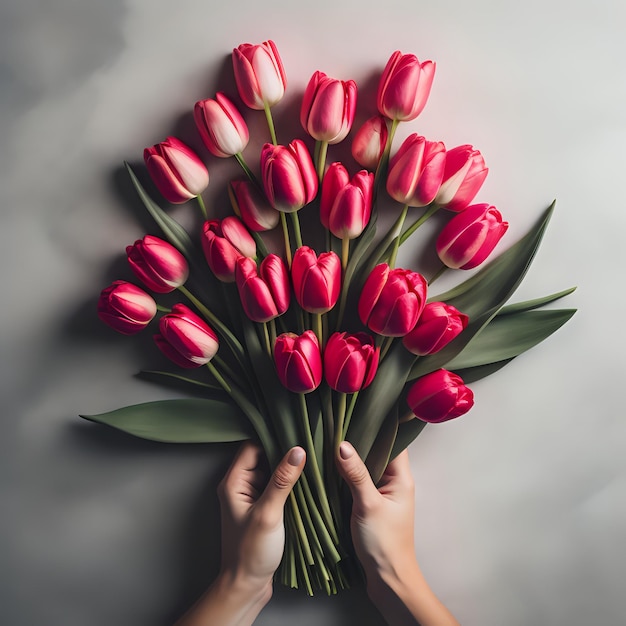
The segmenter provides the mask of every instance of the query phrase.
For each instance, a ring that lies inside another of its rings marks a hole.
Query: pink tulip
[[[267,106],[271,107],[282,99],[286,85],[286,76],[280,56],[273,41],[269,40],[259,45],[254,45],[247,43],[242,44],[233,50],[232,58],[235,79],[240,96],[244,103],[251,109],[262,110]]]
[[[477,194],[487,175],[488,171],[481,153],[470,145],[461,145],[447,151],[445,167],[442,183],[435,199],[437,204],[453,212],[459,212],[466,208]]]
[[[440,369],[418,379],[410,389],[407,398],[408,405],[416,416],[423,421],[433,423],[441,423],[467,413],[473,405],[474,401],[473,392],[465,386],[461,377],[444,369]]]
[[[269,254],[262,262],[258,271],[255,261],[248,257],[242,257],[237,260],[235,273],[237,286],[244,311],[251,320],[257,322],[266,322],[279,316],[286,312],[290,303],[290,288],[289,275],[286,267],[281,258],[274,254]]]
[[[261,154],[261,167],[262,179],[265,193],[270,203],[276,210],[284,212],[292,212],[297,211],[314,199],[318,190],[318,179],[312,159],[304,143],[300,140],[296,139],[287,146],[275,145],[268,143],[264,145]]]
[[[299,336],[293,333],[283,333],[277,337],[274,348],[274,360],[279,380],[286,388],[295,393],[307,393],[312,391],[320,385],[322,378],[322,361],[319,343],[314,331],[308,330]]]
[[[386,119],[383,115],[377,115],[367,120],[356,133],[352,142],[351,150],[353,158],[363,167],[373,171],[377,169],[380,160],[384,151],[388,137],[388,131]]]
[[[334,144],[341,142],[350,131],[355,115],[357,95],[357,86],[353,80],[343,81],[331,78],[321,71],[316,71],[311,78],[304,93],[301,109],[300,120],[305,131],[316,140]]]
[[[229,195],[231,203],[235,212],[249,229],[256,232],[270,230],[276,227],[280,219],[280,213],[273,208],[260,188],[254,183],[246,179],[231,181],[229,185]]]
[[[436,353],[461,333],[467,326],[469,320],[468,316],[462,313],[452,306],[443,302],[434,302],[426,304],[414,329],[404,336],[403,344],[411,353],[420,356]]]
[[[412,134],[406,138],[396,153],[390,160],[386,186],[389,194],[396,201],[412,207],[422,207],[431,203],[439,190],[443,177],[446,158],[445,148],[443,142],[431,142],[416,134]]]
[[[183,255],[169,243],[155,236],[145,235],[142,240],[138,240],[131,246],[127,246],[126,251],[130,267],[141,281],[150,289],[158,293],[168,293],[183,285],[187,280],[189,273],[189,267]]]
[[[209,362],[217,352],[219,345],[217,335],[202,319],[183,304],[178,303],[173,306],[171,313],[163,315],[159,321],[159,329],[161,334],[154,337],[156,343],[160,350],[177,365],[186,368],[199,367]]]
[[[358,313],[363,324],[369,327],[372,331],[384,336],[397,337],[405,335],[413,329],[425,305],[427,288],[426,280],[419,273],[404,269],[392,269],[385,263],[376,266],[369,275],[362,290],[358,305]]]
[[[176,204],[181,204],[201,194],[209,184],[209,174],[204,164],[195,152],[180,140],[174,137],[169,137],[164,141],[144,150],[144,160],[148,171],[157,188],[167,201]]]
[[[241,221],[236,216],[229,216],[220,221],[216,220],[205,221],[201,242],[205,257],[209,266],[216,277],[223,282],[235,282],[235,262],[242,257],[256,257],[256,243]]]
[[[349,334],[345,332],[336,332],[329,338],[325,348],[323,358],[325,379],[331,388],[342,393],[354,393],[368,386],[374,378],[378,365],[380,349],[376,347],[373,338],[365,333]]]
[[[130,335],[137,333],[144,329],[154,317],[157,311],[155,300],[143,290],[128,282],[117,280],[101,292],[97,307],[98,317],[109,326],[121,334]]]
[[[377,96],[377,105],[380,113],[390,119],[401,121],[409,121],[415,119],[422,111],[430,93],[435,71],[435,62],[428,60],[421,63],[414,54],[403,54],[399,51],[395,51],[391,56],[380,79]]]
[[[501,213],[494,207],[486,203],[472,205],[453,217],[442,230],[436,242],[437,253],[442,262],[448,267],[456,269],[471,269],[482,263],[491,253],[508,228],[508,223],[502,221]]]
[[[224,158],[233,156],[242,152],[248,144],[249,138],[249,130],[241,114],[232,102],[222,93],[217,93],[214,99],[207,99],[196,102],[194,109],[194,119],[200,135],[207,149],[215,156]]]
[[[336,304],[341,288],[341,262],[338,256],[333,252],[324,252],[317,256],[314,250],[307,246],[302,246],[296,250],[292,261],[291,274],[296,299],[301,308],[311,313],[321,314],[329,311]]]
[[[339,161],[330,165],[323,178],[320,202],[320,219],[325,228],[329,229],[336,237],[343,239],[353,239],[359,236],[367,225],[371,214],[374,175],[362,169],[350,180],[346,169]]]

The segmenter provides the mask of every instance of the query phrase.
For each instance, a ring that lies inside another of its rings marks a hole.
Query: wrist
[[[225,593],[246,605],[263,607],[268,603],[272,596],[273,592],[273,578],[261,579],[236,570],[225,569],[221,571],[213,585],[221,593]]]

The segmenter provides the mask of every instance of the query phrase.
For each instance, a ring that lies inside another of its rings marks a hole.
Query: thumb
[[[303,448],[296,446],[289,451],[283,458],[275,469],[264,492],[259,500],[259,505],[273,509],[280,510],[281,514],[287,499],[291,491],[301,474],[303,470],[305,462],[306,454]]]
[[[368,470],[355,449],[349,442],[343,441],[339,447],[339,451],[337,462],[340,473],[348,485],[352,494],[355,503],[362,505],[368,501],[372,501],[379,493],[372,481],[371,477]]]

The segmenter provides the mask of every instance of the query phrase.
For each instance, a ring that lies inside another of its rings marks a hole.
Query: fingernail
[[[299,466],[303,461],[305,456],[305,452],[302,448],[298,447],[294,447],[291,451],[288,457],[288,463],[293,466]]]
[[[354,448],[349,442],[343,441],[339,447],[339,452],[342,459],[346,460],[353,456],[354,452]]]

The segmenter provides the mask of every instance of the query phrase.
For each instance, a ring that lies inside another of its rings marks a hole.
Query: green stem
[[[303,245],[300,225],[298,213],[299,212],[295,211],[290,213],[296,241],[296,245],[299,249]]]
[[[314,322],[315,330],[314,328],[319,344],[321,350],[324,346],[323,328],[322,321],[322,313],[317,313],[313,315]]]
[[[378,188],[380,184],[380,180],[386,172],[387,166],[389,159],[392,143],[400,120],[393,120],[388,133],[387,141],[376,170],[374,182],[374,196],[376,199]]]
[[[201,210],[203,216],[206,221],[208,218],[207,210],[201,195],[199,194],[196,198]]]
[[[442,266],[428,281],[428,286],[432,285],[443,273],[449,269],[446,265],[442,265]]]
[[[347,238],[343,238],[342,241],[341,257],[342,267],[344,275],[346,270],[349,258],[350,240]]]
[[[403,208],[402,212],[398,221],[397,234],[394,240],[394,244],[389,262],[389,266],[393,269],[395,266],[396,259],[399,247],[400,241],[400,236],[404,222],[406,218],[408,211],[409,205],[405,204]]]
[[[281,211],[280,213],[280,217],[283,234],[285,251],[288,267],[291,270],[292,258],[291,248],[289,234],[285,213]]]
[[[319,181],[321,182],[323,178],[327,154],[328,145],[328,141],[321,141],[319,144],[319,152],[317,158],[317,172]]]
[[[400,237],[400,244],[403,244],[420,226],[436,212],[439,210],[440,206],[438,205],[431,205]]]
[[[259,186],[259,184],[255,176],[245,161],[243,155],[240,153],[236,153],[234,156],[250,181]]]
[[[296,498],[292,489],[289,495],[289,500],[293,516],[293,521],[301,542],[300,544],[307,562],[312,565],[314,561],[306,532]]]
[[[353,393],[350,400],[350,403],[347,410],[344,422],[343,429],[342,438],[344,439],[346,438],[352,416],[359,393],[358,391]]]
[[[172,309],[161,305],[157,303],[157,311],[165,313],[170,313]]]
[[[272,350],[269,333],[268,326],[267,322],[263,322],[262,325],[263,327],[266,350],[269,357],[272,358]]]
[[[347,398],[347,394],[342,392],[338,392],[338,403],[335,427],[335,443],[334,448],[337,453],[340,444],[344,436],[343,434],[345,430],[344,425],[346,414]]]
[[[264,103],[264,110],[269,130],[272,142],[275,145],[277,145],[277,141],[274,124],[269,104]]]
[[[265,243],[259,233],[255,231],[250,231],[256,243],[258,256],[259,255],[262,259],[268,255],[268,251],[266,247]]]
[[[270,334],[270,338],[272,350],[270,352],[270,356],[274,355],[273,354],[273,347],[275,344],[277,336],[276,323],[274,318],[269,321]]]
[[[217,381],[229,395],[232,394],[232,390],[230,386],[222,376],[210,360],[207,364],[207,366],[211,373]]]
[[[385,338],[381,347],[379,362],[383,360],[390,348],[393,343],[394,339],[394,337],[385,337]]]

